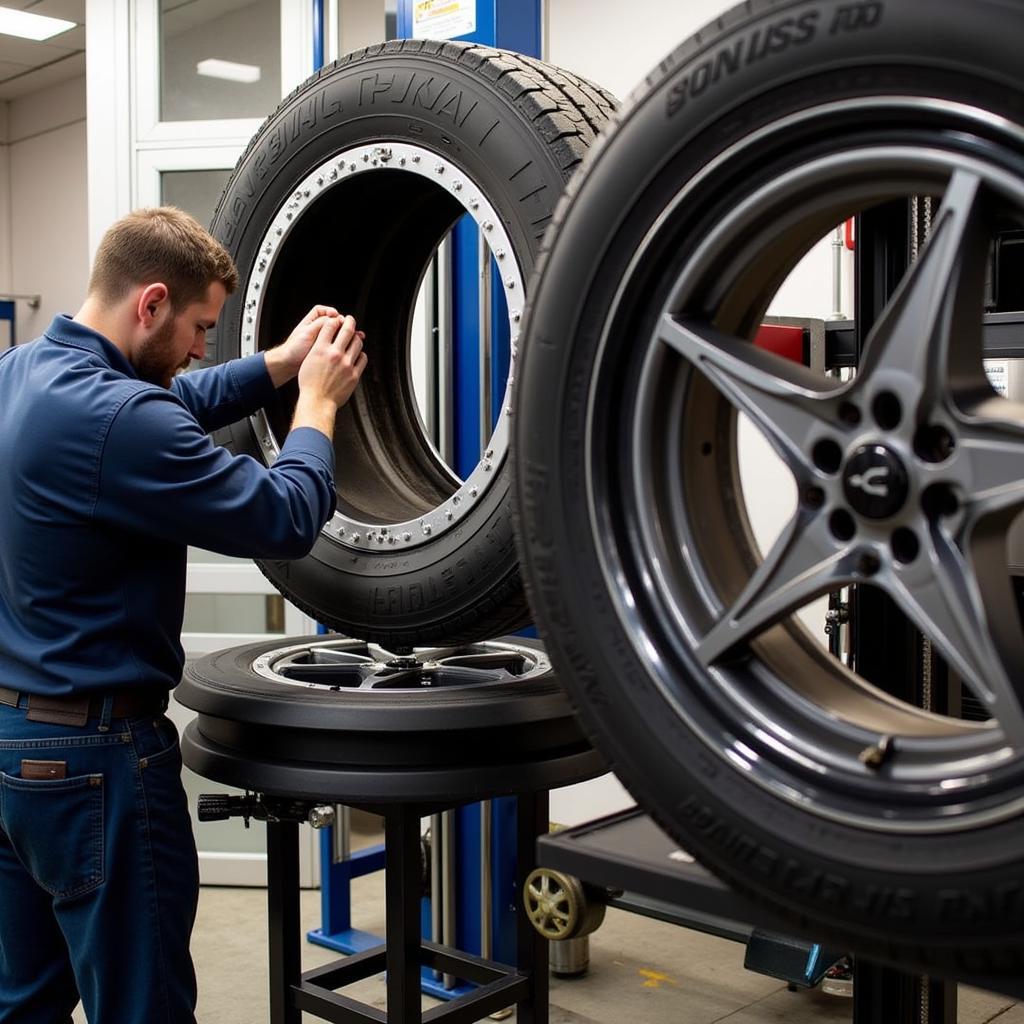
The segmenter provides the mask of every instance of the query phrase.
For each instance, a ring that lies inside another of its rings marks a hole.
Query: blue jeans
[[[67,1024],[80,997],[90,1024],[194,1024],[196,984],[189,946],[198,897],[198,865],[190,818],[180,776],[181,762],[176,729],[165,716],[131,719],[92,718],[82,728],[27,721],[25,709],[0,705],[0,1024]],[[21,778],[21,760],[66,761],[66,778]]]

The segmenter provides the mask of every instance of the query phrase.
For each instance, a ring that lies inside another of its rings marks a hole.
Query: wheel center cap
[[[907,498],[909,488],[907,472],[899,457],[883,444],[870,444],[859,447],[847,462],[843,475],[843,487],[847,502],[860,514],[868,518],[877,519],[889,518],[901,509]]]

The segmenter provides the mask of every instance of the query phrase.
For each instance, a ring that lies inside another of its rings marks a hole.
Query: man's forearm
[[[264,351],[266,368],[274,387],[277,388],[291,380],[298,374],[299,365],[293,365],[285,353],[283,347],[277,347]]]
[[[333,400],[317,394],[311,394],[304,390],[300,392],[296,405],[292,423],[292,429],[300,427],[311,427],[323,433],[328,439],[333,441],[334,427],[338,406]]]

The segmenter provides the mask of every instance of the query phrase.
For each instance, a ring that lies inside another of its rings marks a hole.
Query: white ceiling
[[[0,5],[75,21],[77,26],[44,42],[36,42],[0,34],[0,101],[14,99],[50,85],[84,74],[86,37],[84,28],[86,0],[0,0]]]

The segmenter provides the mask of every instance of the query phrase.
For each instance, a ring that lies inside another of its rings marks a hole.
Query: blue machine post
[[[352,927],[351,920],[351,882],[354,878],[383,869],[385,862],[384,844],[380,844],[356,852],[336,861],[334,855],[335,825],[322,830],[320,836],[321,888],[321,927],[306,933],[309,941],[345,953],[357,953],[381,944],[381,937]]]
[[[324,0],[312,0],[313,18],[313,63],[314,71],[318,70],[323,66],[325,58]]]

